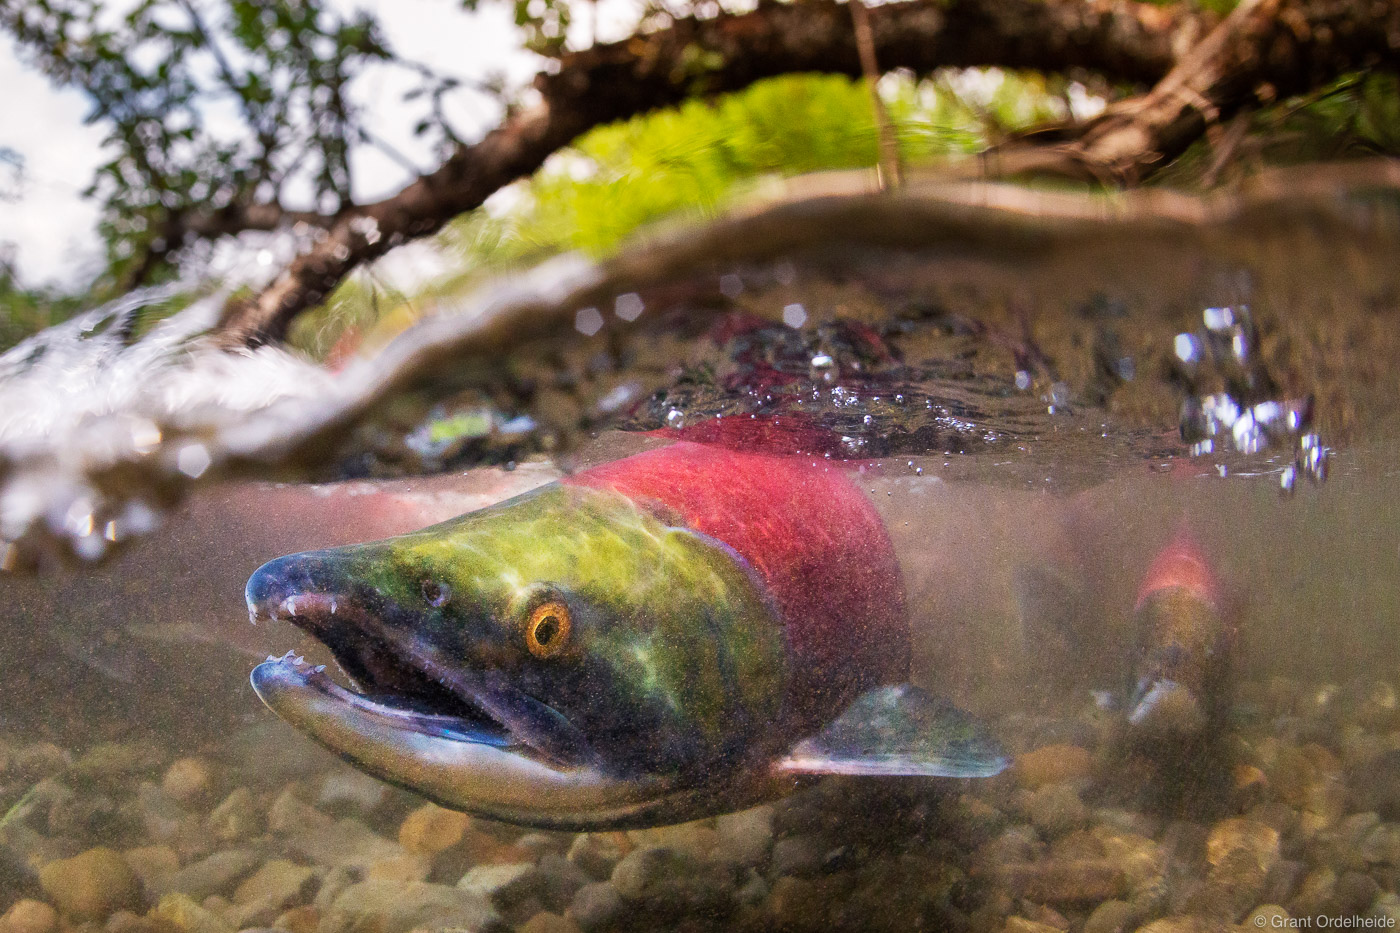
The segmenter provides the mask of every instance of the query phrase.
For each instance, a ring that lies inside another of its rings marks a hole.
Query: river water
[[[1000,187],[914,186],[899,197],[863,193],[845,177],[808,180],[785,201],[638,245],[600,266],[567,257],[468,299],[336,376],[272,347],[231,356],[202,342],[220,296],[214,294],[137,339],[122,323],[162,294],[98,312],[0,357],[0,632],[0,930],[403,932],[415,929],[955,930],[1026,933],[1393,926],[1400,915],[1400,479],[1397,423],[1400,200],[1393,178],[1355,174],[1278,177],[1237,198],[1083,198]],[[242,584],[263,561],[286,553],[405,532],[679,437],[842,463],[885,520],[901,565],[910,612],[915,681],[983,718],[1015,763],[994,779],[831,777],[760,808],[675,826],[580,834],[531,830],[446,811],[343,765],[265,710],[247,683],[256,662],[291,649],[330,659],[289,624],[248,624]],[[1185,536],[1218,583],[1225,677],[1209,689],[1222,712],[1186,738],[1142,738],[1129,725],[1139,591],[1157,555]]]

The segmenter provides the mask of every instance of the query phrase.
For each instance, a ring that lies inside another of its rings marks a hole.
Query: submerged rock
[[[623,899],[667,916],[696,912],[727,912],[735,903],[735,886],[731,871],[724,866],[702,861],[687,853],[664,846],[638,848],[619,862],[612,875],[612,883]]]
[[[280,858],[265,863],[253,874],[242,881],[233,892],[232,902],[239,905],[258,903],[274,905],[277,912],[297,902],[305,900],[314,882],[316,870]]]
[[[52,906],[43,902],[27,898],[16,901],[0,918],[0,931],[7,933],[53,933],[58,924],[58,915]]]
[[[181,804],[190,805],[199,803],[211,793],[213,786],[213,774],[209,763],[202,758],[186,757],[172,762],[165,772],[160,786],[164,793]]]
[[[39,871],[40,885],[60,912],[75,920],[100,920],[120,908],[140,908],[142,901],[142,890],[139,878],[118,853],[108,847],[96,847],[71,858],[51,862]]]
[[[198,901],[213,895],[222,895],[230,893],[236,884],[256,869],[262,859],[261,855],[254,849],[228,849],[216,853],[188,865],[154,885],[153,892],[159,895],[184,894]]]
[[[1020,786],[1033,790],[1047,784],[1057,784],[1089,777],[1092,771],[1092,755],[1088,750],[1077,745],[1055,744],[1038,748],[1017,757],[1014,767],[1014,774]]]
[[[433,804],[426,804],[408,814],[401,824],[398,833],[398,843],[409,853],[433,856],[460,843],[471,825],[471,817],[459,812],[443,808]]]
[[[404,933],[416,929],[450,929],[464,933],[495,930],[503,925],[500,916],[482,896],[456,887],[422,882],[404,883],[371,879],[349,886],[338,895],[319,926],[320,933]]]

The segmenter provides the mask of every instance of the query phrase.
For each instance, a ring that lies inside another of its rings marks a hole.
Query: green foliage
[[[0,352],[8,349],[29,335],[67,319],[87,306],[84,296],[58,295],[46,290],[22,288],[17,282],[12,264],[0,250]]]
[[[181,231],[181,218],[191,214],[213,215],[242,203],[277,201],[289,181],[311,182],[319,210],[332,214],[350,199],[349,161],[354,147],[375,141],[353,101],[352,84],[371,63],[393,62],[416,69],[423,81],[413,94],[439,96],[456,84],[394,57],[373,18],[362,12],[339,14],[328,0],[142,0],[119,16],[100,0],[31,0],[0,4],[0,29],[13,35],[32,62],[60,84],[78,87],[92,102],[87,119],[108,128],[105,144],[112,158],[100,167],[88,192],[103,204],[102,226],[112,278],[128,285],[159,278],[161,262]],[[445,146],[455,141],[435,105],[424,129],[438,127]]]

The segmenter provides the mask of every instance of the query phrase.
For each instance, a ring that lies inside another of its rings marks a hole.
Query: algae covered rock
[[[140,908],[143,898],[140,880],[124,859],[115,851],[106,847],[95,847],[71,858],[53,861],[39,870],[40,885],[61,913],[75,920],[99,920],[122,908]]]

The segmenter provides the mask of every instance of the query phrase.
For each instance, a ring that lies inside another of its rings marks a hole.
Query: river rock
[[[518,928],[518,933],[580,933],[580,928],[575,921],[548,911],[543,911],[534,915],[525,923]]]
[[[1098,905],[1085,921],[1082,933],[1125,933],[1135,919],[1132,908],[1127,902],[1115,899],[1105,901]]]
[[[342,768],[331,772],[322,781],[315,806],[327,813],[340,816],[364,816],[379,808],[388,799],[389,787],[381,781],[356,770]]]
[[[1056,837],[1085,824],[1088,818],[1088,810],[1073,787],[1066,783],[1045,784],[1033,793],[1027,808],[1027,813],[1033,825],[1047,837]]]
[[[433,856],[460,843],[471,825],[471,818],[465,814],[443,808],[433,804],[426,804],[409,813],[400,826],[398,834],[399,844],[410,853]]]
[[[244,905],[259,902],[274,904],[277,913],[294,903],[306,900],[313,885],[316,872],[312,868],[281,859],[275,859],[265,863],[254,873],[242,881],[233,892],[232,898],[233,904]]]
[[[1057,904],[1098,902],[1124,896],[1129,890],[1126,876],[1119,864],[1107,859],[1070,861],[1046,860],[1027,863],[1010,863],[994,866],[990,872],[1017,895],[1036,902]]]
[[[615,888],[609,882],[595,882],[583,886],[577,891],[566,913],[585,933],[600,933],[618,926],[626,911],[626,904]]]
[[[1170,917],[1157,920],[1138,928],[1137,933],[1233,933],[1233,926],[1223,922],[1195,916],[1182,916],[1180,917]]]
[[[304,905],[286,910],[274,920],[273,926],[288,933],[317,933],[320,920],[320,913],[314,906]]]
[[[502,920],[486,899],[477,894],[451,886],[419,882],[406,883],[372,880],[354,884],[341,892],[319,926],[320,933],[402,933],[419,928],[446,929],[468,933],[498,929]]]
[[[735,813],[722,815],[714,820],[717,839],[710,854],[713,859],[732,863],[744,867],[758,866],[768,855],[773,842],[773,808],[770,804]]]
[[[610,877],[613,869],[626,853],[617,834],[607,833],[582,833],[577,836],[568,851],[567,858],[595,879],[603,880]]]
[[[169,845],[158,845],[137,847],[123,852],[123,857],[140,879],[144,888],[149,891],[155,891],[180,868],[179,856]]]
[[[1381,823],[1373,828],[1363,839],[1357,849],[1357,854],[1368,864],[1386,864],[1400,867],[1400,823]]]
[[[10,760],[10,772],[21,782],[35,782],[41,779],[54,776],[68,769],[72,760],[70,753],[51,742],[42,742],[25,746],[12,753]]]
[[[1092,771],[1092,757],[1089,751],[1077,745],[1055,744],[1041,747],[1020,755],[1015,761],[1014,774],[1018,783],[1023,787],[1034,790],[1044,785],[1078,780],[1089,777]]]
[[[475,866],[457,882],[457,888],[489,901],[498,907],[507,908],[533,894],[539,882],[532,863],[516,863],[512,864]]]
[[[223,895],[231,892],[237,883],[256,869],[261,860],[260,853],[251,849],[231,849],[218,852],[188,865],[161,881],[157,881],[152,890],[158,895],[183,894],[199,902],[212,895]]]
[[[627,837],[634,847],[663,847],[686,853],[697,858],[705,858],[718,841],[718,832],[709,822],[702,820],[679,824],[628,831]]]
[[[636,849],[619,862],[612,875],[612,883],[623,899],[667,916],[700,912],[726,912],[733,906],[735,891],[734,880],[729,869],[711,862],[703,862],[687,853],[661,845]]]
[[[1019,916],[1008,917],[1002,933],[1064,933],[1063,928],[1035,921]]]
[[[778,840],[773,847],[770,865],[770,875],[775,878],[787,875],[799,877],[808,877],[820,873],[827,853],[833,848],[826,837],[814,834],[804,834]]]
[[[355,818],[345,818],[340,820],[314,824],[310,827],[290,832],[285,841],[289,850],[312,862],[329,866],[344,865],[368,868],[378,862],[402,858],[408,854],[398,844],[379,835]]]
[[[264,819],[249,788],[239,787],[226,796],[206,817],[205,826],[216,839],[224,843],[240,841],[253,837],[262,831]]]
[[[176,801],[187,806],[194,805],[202,801],[211,793],[213,786],[213,774],[209,763],[202,758],[187,757],[174,760],[165,772],[160,786],[163,792]]]
[[[165,924],[167,928],[172,928],[180,933],[234,933],[234,927],[213,911],[205,907],[187,895],[178,893],[164,896],[153,912],[154,917]]]
[[[149,838],[157,843],[175,841],[187,823],[190,815],[181,805],[152,782],[146,781],[138,785],[135,803],[140,820]]]
[[[76,920],[98,920],[121,908],[140,908],[142,900],[141,883],[136,874],[118,853],[108,847],[95,847],[68,859],[57,860],[46,865],[39,872],[40,885],[60,912]]]
[[[52,906],[37,900],[25,898],[17,901],[0,917],[0,931],[7,933],[53,933],[58,924],[58,915]]]

